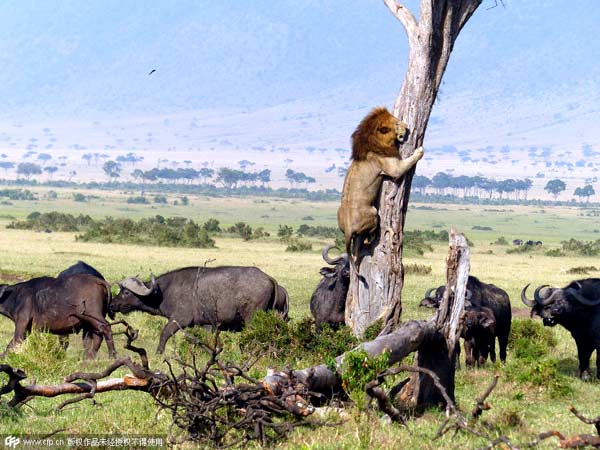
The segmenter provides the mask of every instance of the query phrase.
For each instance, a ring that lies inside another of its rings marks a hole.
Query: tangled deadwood
[[[290,431],[299,426],[327,425],[329,423],[308,419],[314,410],[305,399],[311,397],[305,386],[287,373],[287,382],[274,384],[271,379],[284,373],[269,375],[262,380],[256,380],[247,374],[256,359],[242,366],[222,362],[219,357],[223,349],[217,330],[212,343],[194,342],[208,354],[208,360],[200,366],[193,355],[191,364],[179,359],[166,362],[169,368],[168,373],[150,370],[146,350],[132,345],[138,333],[125,323],[127,342],[124,348],[137,354],[139,363],[127,357],[116,360],[102,372],[96,373],[77,372],[65,377],[64,383],[54,385],[22,384],[27,377],[24,371],[7,365],[0,365],[0,371],[8,375],[8,382],[0,388],[0,395],[13,394],[7,405],[15,409],[36,397],[53,397],[69,394],[79,394],[60,404],[57,409],[61,410],[66,406],[87,399],[93,399],[99,393],[118,390],[135,390],[151,394],[161,409],[171,414],[174,426],[184,431],[183,439],[220,448],[243,444],[248,441],[258,440],[263,446],[283,437]],[[118,378],[106,378],[122,367],[127,367],[132,373]],[[236,378],[242,381],[236,384]]]

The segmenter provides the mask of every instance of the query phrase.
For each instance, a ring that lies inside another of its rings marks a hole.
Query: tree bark
[[[404,26],[409,42],[409,56],[408,67],[400,93],[395,103],[393,114],[409,125],[410,133],[407,142],[401,146],[400,154],[405,159],[417,148],[422,145],[430,114],[455,41],[461,29],[480,4],[482,0],[420,0],[420,21],[404,6],[395,0],[384,0],[385,4]],[[380,221],[379,236],[361,259],[359,270],[364,282],[355,274],[351,274],[351,282],[346,304],[346,323],[351,326],[356,336],[362,336],[366,328],[380,319],[384,325],[382,333],[389,333],[399,325],[402,310],[401,295],[404,279],[404,272],[402,264],[403,234],[412,178],[414,174],[413,169],[397,180],[385,179],[381,191],[378,207]]]

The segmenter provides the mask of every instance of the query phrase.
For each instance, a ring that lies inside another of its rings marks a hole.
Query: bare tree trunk
[[[409,59],[407,71],[403,85],[394,107],[394,115],[407,124],[411,132],[406,143],[401,147],[401,157],[406,158],[417,148],[422,145],[430,114],[455,41],[461,29],[480,4],[482,0],[421,0],[419,23],[409,10],[395,0],[384,0],[385,4],[404,26],[409,42]],[[389,333],[399,325],[402,308],[401,298],[404,276],[402,261],[403,233],[411,183],[414,173],[414,168],[398,180],[385,180],[382,187],[378,207],[380,220],[379,238],[373,243],[373,248],[361,260],[359,271],[366,282],[360,281],[357,274],[353,274],[346,304],[346,323],[351,326],[357,336],[362,336],[366,327],[381,319],[384,323],[383,333]]]

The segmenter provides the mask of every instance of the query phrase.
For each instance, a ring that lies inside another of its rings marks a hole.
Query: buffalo
[[[464,340],[465,358],[467,366],[479,365],[483,365],[487,359],[488,355],[494,355],[493,359],[495,359],[495,348],[496,320],[493,312],[490,308],[484,307],[470,307],[465,311],[464,318],[464,324],[461,335]]]
[[[484,328],[474,334],[472,342],[466,346],[472,345],[469,350],[465,349],[468,359],[472,349],[484,349],[488,347],[490,358],[494,363],[496,359],[495,344],[495,338],[498,338],[500,360],[504,362],[506,358],[506,350],[510,332],[512,315],[509,296],[504,290],[492,284],[484,283],[474,276],[469,276],[466,291],[466,311],[486,312],[483,308],[488,308],[493,314],[495,322],[493,326],[494,336],[490,345],[479,341],[478,336],[483,336],[492,329],[491,323],[485,319],[486,314],[475,315],[481,323],[477,326]],[[445,290],[445,285],[427,290],[424,299],[420,302],[420,306],[437,308],[442,300]],[[480,350],[479,355],[484,355],[486,351]],[[467,326],[465,333],[471,334]],[[482,363],[480,356],[477,360]]]
[[[114,358],[116,354],[110,326],[105,317],[111,297],[110,285],[105,281],[89,275],[83,274],[60,278],[41,277],[12,285],[0,285],[0,313],[15,322],[15,332],[5,351],[4,355],[17,344],[23,341],[28,333],[33,329],[40,329],[62,336],[82,331],[86,358],[94,358],[102,342],[102,338],[106,339],[109,353]]]
[[[531,314],[541,317],[545,326],[561,325],[569,331],[574,339],[577,347],[579,364],[578,376],[587,380],[590,376],[589,364],[592,353],[596,350],[597,362],[597,377],[600,378],[600,278],[591,278],[573,281],[563,288],[555,288],[544,285],[534,290],[534,300],[527,299],[526,292],[529,284],[522,289],[521,296],[522,302],[531,308]]]
[[[75,275],[85,274],[93,276],[105,281],[105,278],[93,267],[86,263],[82,261],[78,261],[78,262],[69,267],[58,274],[56,278],[62,278],[70,276]]]
[[[222,266],[213,268],[201,267],[187,267],[166,273],[145,283],[136,277],[126,278],[120,285],[120,292],[112,301],[109,307],[110,313],[121,312],[126,314],[136,310],[165,317],[169,319],[161,332],[157,353],[163,353],[168,339],[180,329],[198,325],[219,327],[219,329],[235,331],[240,330],[257,310],[275,310],[280,312],[283,317],[287,318],[289,303],[287,292],[271,277],[255,267]]]
[[[512,244],[516,246],[520,246],[524,245],[524,241],[520,239],[516,239],[512,241]]]
[[[328,255],[329,250],[334,247],[330,245],[324,248],[322,254],[323,259],[331,266],[321,268],[320,273],[323,277],[317,286],[311,297],[310,304],[310,310],[315,320],[317,331],[321,330],[323,324],[328,324],[333,327],[337,327],[345,323],[345,304],[350,282],[349,260],[346,253],[332,260]]]

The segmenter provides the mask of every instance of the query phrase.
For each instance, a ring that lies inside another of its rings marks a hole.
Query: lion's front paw
[[[424,153],[424,151],[423,147],[418,147],[413,154],[413,156],[415,156],[417,160],[419,160],[423,157]]]

